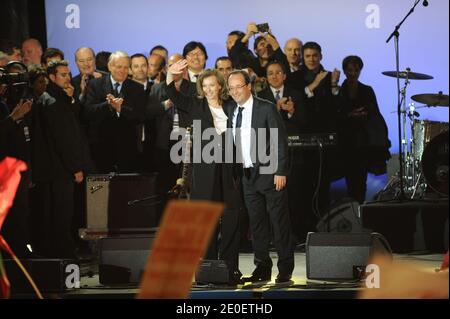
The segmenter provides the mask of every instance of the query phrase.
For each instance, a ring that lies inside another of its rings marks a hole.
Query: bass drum
[[[437,193],[444,196],[448,196],[449,192],[449,132],[447,131],[441,133],[433,138],[426,146],[422,156],[422,171],[428,186]]]

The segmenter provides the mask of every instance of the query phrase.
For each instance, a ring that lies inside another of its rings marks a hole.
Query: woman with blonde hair
[[[197,87],[198,97],[188,97],[177,91],[173,80],[173,75],[185,73],[187,69],[187,60],[180,60],[169,67],[166,82],[168,86],[168,95],[177,107],[189,113],[194,122],[194,134],[199,129],[195,127],[196,122],[200,121],[202,137],[206,129],[209,139],[201,141],[201,154],[205,155],[203,151],[206,145],[212,150],[208,154],[212,160],[201,158],[200,163],[193,163],[192,178],[190,187],[191,193],[191,199],[225,202],[225,208],[215,236],[211,240],[205,259],[224,259],[229,269],[229,284],[234,285],[240,283],[241,274],[238,267],[239,249],[239,212],[242,205],[239,182],[237,171],[234,163],[225,163],[225,147],[227,127],[231,127],[231,114],[226,113],[228,108],[224,106],[228,103],[234,103],[228,96],[228,92],[224,78],[217,70],[209,69],[200,74],[197,81]],[[218,239],[220,231],[220,242]]]

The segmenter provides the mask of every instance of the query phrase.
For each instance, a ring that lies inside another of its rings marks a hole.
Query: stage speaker
[[[356,233],[364,232],[361,222],[359,214],[359,203],[351,198],[346,198],[339,201],[335,206],[331,207],[329,213],[324,216],[318,223],[316,227],[317,231],[322,232]]]
[[[342,281],[357,280],[363,277],[370,256],[375,252],[382,254],[391,255],[390,247],[388,243],[381,234],[375,233],[308,233],[306,245],[306,262],[307,278],[310,279],[330,281]]]
[[[157,209],[158,199],[155,192],[156,174],[147,175],[133,174],[109,174],[105,175],[89,175],[86,179],[86,195],[87,229],[119,229],[142,228],[149,228],[156,227],[158,222]]]
[[[228,267],[224,260],[203,260],[200,264],[196,273],[195,278],[196,283],[211,284],[227,284],[229,281],[229,272]]]
[[[21,262],[31,276],[34,281],[41,292],[63,292],[68,288],[66,285],[66,280],[68,276],[74,274],[74,267],[78,271],[77,275],[81,276],[79,269],[79,264],[75,261],[67,259],[23,259]],[[35,293],[25,276],[19,268],[15,261],[11,259],[5,259],[4,264],[7,275],[11,285],[11,290],[12,294],[17,293]],[[69,278],[70,283],[74,282]]]
[[[99,240],[99,282],[104,285],[127,284],[136,284],[140,282],[140,279],[145,269],[149,253],[155,237],[155,235],[143,237],[117,237],[103,238]]]

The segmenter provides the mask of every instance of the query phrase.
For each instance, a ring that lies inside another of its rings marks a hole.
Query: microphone
[[[423,6],[426,7],[427,7],[429,3],[428,2],[427,0],[423,0]]]

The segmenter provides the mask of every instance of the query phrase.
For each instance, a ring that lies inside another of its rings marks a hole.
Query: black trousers
[[[34,204],[33,214],[32,218],[33,222],[33,242],[37,254],[50,258],[75,258],[75,246],[72,234],[72,221],[74,209],[74,182],[69,179],[62,179],[49,182],[36,182],[35,197],[39,202]]]
[[[286,188],[280,191],[276,191],[274,183],[274,175],[268,174],[260,175],[256,169],[250,169],[250,174],[245,174],[242,181],[245,201],[248,210],[252,235],[252,239],[254,254],[254,262],[257,267],[263,267],[272,268],[272,262],[269,253],[269,246],[271,238],[271,223],[274,239],[274,243],[278,256],[278,269],[280,274],[292,274],[294,267],[294,244],[290,222],[288,204],[288,197]]]
[[[214,184],[213,200],[223,202],[225,203],[225,208],[210,242],[209,246],[205,255],[205,259],[220,259],[225,261],[230,272],[239,270],[239,255],[240,233],[239,222],[241,205],[239,190],[229,187],[225,180],[226,178],[230,178],[224,170],[224,166],[216,163],[215,186]]]
[[[2,228],[2,232],[6,241],[15,254],[20,258],[29,258],[29,252],[26,246],[30,241],[30,232],[29,225],[30,227],[29,212],[29,191],[28,187],[29,181],[29,170],[21,173],[21,179],[19,183],[13,203],[5,220]]]

